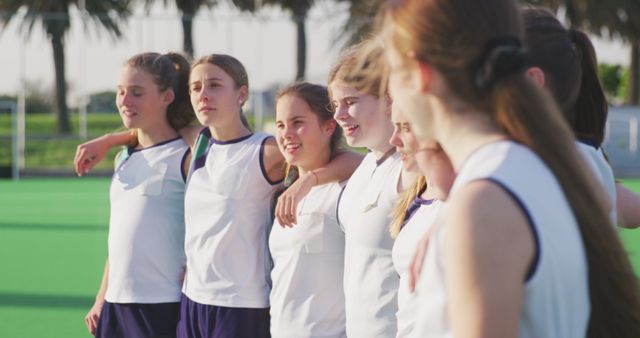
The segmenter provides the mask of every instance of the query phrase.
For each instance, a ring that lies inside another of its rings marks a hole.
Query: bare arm
[[[519,330],[519,321],[522,307],[523,289],[527,271],[533,259],[535,250],[533,235],[524,213],[513,199],[501,188],[495,184],[487,181],[477,181],[469,184],[463,188],[452,198],[446,226],[444,254],[449,304],[449,316],[455,337],[486,338],[517,337]]]
[[[313,170],[313,174],[317,175],[317,181],[315,185],[320,185],[336,181],[343,181],[349,179],[354,171],[360,164],[364,156],[358,153],[350,151],[341,151],[328,163],[323,167]]]
[[[78,176],[81,176],[95,167],[98,163],[102,161],[111,148],[121,146],[137,146],[137,133],[135,129],[131,130],[107,134],[78,145],[74,161],[75,169]],[[178,131],[180,136],[189,145],[192,151],[199,133],[203,127],[201,126],[186,126]]]
[[[78,176],[81,176],[89,171],[103,159],[111,148],[119,146],[135,146],[137,143],[137,137],[134,130],[107,134],[78,145],[74,160],[75,169]]]
[[[323,167],[314,170],[304,175],[299,178],[279,196],[275,210],[275,215],[281,225],[292,227],[296,222],[296,209],[298,204],[309,192],[313,186],[320,185],[336,181],[343,181],[349,178],[361,162],[364,156],[354,152],[348,151],[344,151],[339,153],[328,163]]]
[[[640,225],[640,196],[631,191],[620,184],[616,183],[617,207],[617,222],[620,227],[629,228],[638,228]]]
[[[108,282],[108,276],[109,272],[108,263],[108,258],[105,264],[105,266],[103,275],[100,287],[95,300],[94,304],[85,317],[85,323],[90,333],[94,336],[98,324],[101,312],[104,302],[104,298],[106,293]]]
[[[285,160],[278,148],[275,138],[269,137],[266,141],[264,145],[263,159],[262,160],[265,166],[267,177],[271,182],[276,182],[281,180],[284,178],[284,174],[283,167],[284,169]]]

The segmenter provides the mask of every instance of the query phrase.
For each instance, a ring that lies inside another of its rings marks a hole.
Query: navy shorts
[[[270,323],[269,308],[235,308],[201,304],[193,301],[183,294],[180,307],[180,320],[178,324],[177,335],[180,338],[270,338],[269,328]]]
[[[129,303],[125,304],[121,303],[110,303],[105,300],[101,313],[96,331],[95,338],[171,338],[176,337],[176,327],[179,319],[180,311],[180,303],[163,303],[151,304]]]

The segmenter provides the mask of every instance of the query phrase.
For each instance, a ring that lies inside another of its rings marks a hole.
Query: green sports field
[[[100,281],[106,255],[106,248],[108,213],[108,179],[82,178],[63,179],[29,179],[18,182],[0,181],[0,338],[15,338],[47,337],[58,338],[90,337],[83,323],[83,317],[91,306]],[[636,272],[640,275],[640,231],[622,231],[622,236],[633,261]],[[636,192],[640,192],[640,180],[631,180],[623,182]]]

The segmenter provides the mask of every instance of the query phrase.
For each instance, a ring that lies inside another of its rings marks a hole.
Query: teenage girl
[[[193,157],[185,198],[185,248],[187,259],[187,270],[183,290],[178,337],[218,336],[223,337],[260,337],[269,333],[268,299],[270,283],[269,276],[271,265],[267,250],[267,235],[271,223],[270,200],[283,177],[284,159],[278,149],[274,138],[262,133],[252,133],[242,120],[241,108],[248,95],[248,77],[242,64],[231,56],[214,54],[201,59],[192,66],[189,81],[192,105],[201,124],[208,126],[201,131],[196,126],[180,130],[186,140],[194,140]],[[75,162],[82,172],[93,165],[96,157],[113,144],[127,142],[128,134],[120,133],[87,143],[81,146]],[[318,184],[333,180],[336,168],[342,170],[345,162],[352,162],[353,155],[347,153],[322,170],[310,173]],[[248,320],[255,325],[244,325]]]
[[[525,75],[522,16],[516,3],[510,0],[406,0],[389,2],[381,11],[381,30],[387,45],[385,56],[389,66],[389,89],[394,101],[412,123],[422,149],[428,149],[433,141],[439,142],[458,174],[449,195],[443,221],[434,229],[429,246],[420,286],[421,301],[416,326],[417,337],[603,337],[635,337],[640,330],[640,301],[636,280],[627,257],[607,215],[605,199],[597,193],[597,183],[580,168],[581,162],[571,131],[550,98]]]
[[[101,286],[94,305],[85,318],[89,331],[97,337],[174,337],[179,316],[180,291],[185,264],[184,246],[183,199],[185,191],[187,145],[176,132],[196,118],[188,100],[188,62],[179,54],[142,53],[129,58],[122,70],[117,85],[116,104],[125,127],[137,129],[137,146],[122,151],[118,154],[110,189],[110,213],[107,262]]]
[[[615,224],[625,227],[637,227],[640,223],[639,212],[640,198],[615,182],[612,170],[602,150],[608,110],[608,105],[597,72],[597,61],[595,51],[587,35],[576,29],[566,29],[548,10],[529,8],[523,10],[525,29],[525,42],[529,50],[530,67],[526,72],[535,82],[549,90],[555,99],[577,138],[577,144],[587,163],[603,186],[610,202],[610,217]]]
[[[310,338],[315,337],[345,337],[345,317],[344,292],[341,286],[344,268],[344,234],[338,227],[335,211],[337,200],[343,186],[338,181],[315,186],[299,203],[296,210],[297,224],[293,227],[285,227],[275,219],[269,238],[269,247],[273,263],[271,277],[273,284],[270,296],[271,312],[271,334],[273,338],[282,337]],[[295,179],[327,164],[338,152],[342,134],[333,117],[327,90],[324,86],[305,83],[297,83],[282,90],[277,96],[276,113],[276,138],[279,148],[287,162],[289,177]],[[292,182],[286,181],[285,187]]]
[[[394,132],[390,140],[400,154],[404,171],[422,173],[415,181],[401,196],[393,211],[393,218],[390,225],[390,234],[395,240],[392,251],[393,264],[400,278],[399,284],[397,321],[398,331],[396,337],[411,337],[414,332],[414,327],[418,302],[417,294],[410,291],[408,279],[410,263],[419,240],[424,236],[429,234],[452,184],[455,176],[450,162],[441,150],[431,151],[418,151],[418,143],[404,114],[395,107],[392,108],[392,121],[394,125]]]
[[[348,337],[390,337],[396,334],[397,295],[399,278],[393,267],[391,252],[393,241],[388,232],[390,214],[398,194],[402,169],[400,156],[388,142],[394,130],[390,118],[391,102],[387,95],[379,95],[380,78],[376,79],[375,85],[365,90],[353,84],[358,82],[358,76],[349,75],[359,66],[357,55],[372,42],[366,42],[347,53],[329,73],[329,90],[335,112],[334,118],[343,130],[347,143],[353,147],[365,147],[370,151],[356,170],[342,192],[337,209],[338,220],[345,233],[345,258],[344,287],[346,306],[346,332]],[[376,68],[379,64],[369,63],[368,67]]]

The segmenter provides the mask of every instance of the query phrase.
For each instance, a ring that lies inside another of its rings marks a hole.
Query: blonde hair
[[[384,91],[386,80],[386,64],[382,58],[384,49],[381,40],[377,39],[365,40],[347,50],[340,58],[330,71],[327,83],[330,85],[335,81],[339,81],[361,92],[380,98],[384,95]]]
[[[398,235],[402,227],[406,220],[407,212],[415,198],[419,196],[426,189],[427,185],[425,177],[421,175],[422,176],[417,177],[408,189],[404,191],[398,200],[391,214],[392,218],[389,227],[390,236],[395,239]]]

